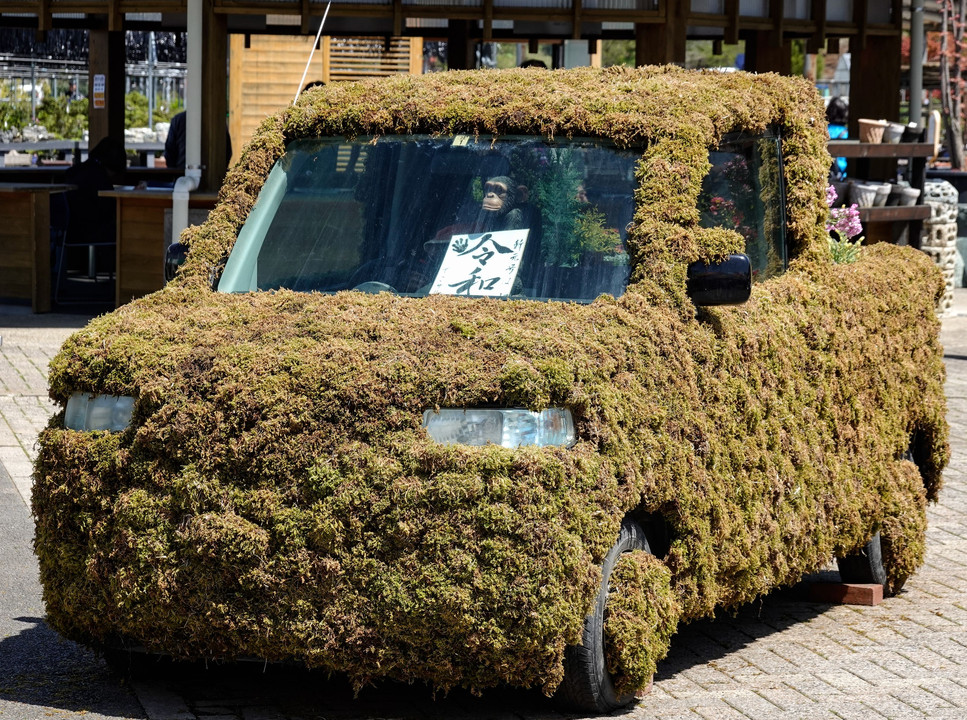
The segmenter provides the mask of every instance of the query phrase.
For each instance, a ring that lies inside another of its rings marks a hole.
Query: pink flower
[[[835,202],[839,198],[833,185],[828,185],[826,192],[826,201],[828,207],[832,208]]]
[[[859,210],[855,203],[846,208],[830,208],[826,226],[827,231],[836,233],[839,238],[849,240],[861,234],[862,228],[859,217]],[[827,204],[831,206],[838,196],[832,186],[827,187]]]

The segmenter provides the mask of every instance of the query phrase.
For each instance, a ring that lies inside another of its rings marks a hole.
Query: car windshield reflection
[[[641,151],[619,150],[602,141],[576,140],[552,143],[530,137],[480,141],[467,136],[439,138],[406,136],[355,140],[314,139],[293,142],[270,174],[232,252],[218,288],[224,293],[264,290],[391,292],[411,296],[434,294],[590,301],[602,294],[621,296],[628,282],[629,264],[624,239],[633,214],[634,169]]]

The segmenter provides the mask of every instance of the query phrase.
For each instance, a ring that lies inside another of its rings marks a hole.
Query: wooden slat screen
[[[230,39],[230,62],[229,85],[230,129],[235,157],[264,119],[292,102],[310,54],[313,37],[302,36],[252,35],[246,48],[243,35],[232,35]],[[393,38],[387,51],[381,38],[356,38],[324,37],[314,56],[305,81],[339,82],[398,73],[418,73],[422,71],[422,40],[418,38]]]

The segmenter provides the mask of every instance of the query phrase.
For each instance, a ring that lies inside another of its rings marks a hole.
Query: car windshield
[[[590,301],[602,294],[621,296],[628,282],[629,268],[624,242],[634,209],[635,165],[642,151],[619,150],[604,141],[580,139],[551,142],[532,137],[495,140],[460,135],[451,137],[399,136],[347,140],[328,138],[293,141],[269,175],[228,261],[217,289],[232,293],[285,288],[300,291],[336,292],[342,290],[383,291],[412,296],[436,294]]]

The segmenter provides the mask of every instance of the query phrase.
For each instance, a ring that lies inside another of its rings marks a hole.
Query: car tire
[[[126,649],[122,647],[113,646],[101,648],[101,653],[107,665],[111,672],[122,679],[133,680],[149,677],[156,677],[160,673],[166,672],[175,667],[174,661],[168,656],[153,654],[147,652],[142,649]]]
[[[103,648],[101,652],[107,665],[113,673],[122,678],[134,678],[139,676],[143,673],[146,657],[144,653],[130,651],[122,648],[114,647]]]
[[[604,625],[610,577],[615,565],[622,554],[638,550],[650,552],[650,547],[644,532],[639,523],[626,519],[622,524],[618,540],[607,554],[602,565],[602,581],[592,612],[585,620],[581,644],[565,648],[564,677],[554,697],[566,709],[598,713],[606,713],[625,707],[634,702],[636,696],[633,692],[622,695],[616,693],[612,677],[606,668]]]
[[[852,553],[837,559],[841,579],[843,583],[876,584],[882,585],[886,590],[887,575],[883,560],[881,541],[881,536],[878,531],[863,547]]]

